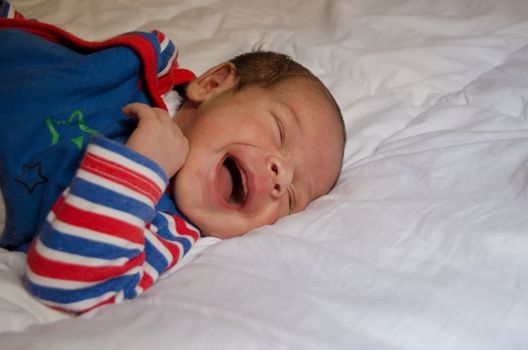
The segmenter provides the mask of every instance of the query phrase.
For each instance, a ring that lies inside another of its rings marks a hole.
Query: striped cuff
[[[91,182],[107,188],[119,193],[125,194],[153,207],[156,205],[163,193],[168,183],[168,178],[163,170],[157,163],[146,157],[132,150],[124,145],[108,139],[100,135],[96,135],[92,137],[78,172],[77,177]]]

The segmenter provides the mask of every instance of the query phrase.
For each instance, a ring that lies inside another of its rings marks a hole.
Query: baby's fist
[[[126,146],[156,162],[165,172],[169,178],[175,175],[178,170],[182,167],[186,159],[189,148],[188,141],[180,129],[165,110],[138,103],[132,103],[123,108],[124,114],[137,120],[138,124],[136,128],[127,141]]]

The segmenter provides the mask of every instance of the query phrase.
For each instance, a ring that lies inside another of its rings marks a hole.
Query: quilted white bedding
[[[343,172],[336,189],[313,203],[305,211],[232,240],[202,239],[178,271],[135,300],[97,310],[76,318],[49,309],[32,300],[22,287],[24,255],[0,250],[0,349],[30,349],[305,349],[527,349],[528,335],[528,2],[524,0],[297,0],[112,0],[106,1],[14,0],[10,1],[28,17],[57,25],[86,39],[101,39],[130,30],[162,29],[179,45],[181,64],[199,74],[212,65],[261,43],[264,48],[286,52],[314,71],[330,87],[343,110],[349,135]]]

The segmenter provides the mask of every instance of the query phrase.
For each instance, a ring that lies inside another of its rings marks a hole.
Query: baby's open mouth
[[[244,179],[244,175],[236,161],[231,157],[226,157],[222,165],[224,172],[224,176],[229,176],[222,181],[224,188],[222,191],[225,200],[230,204],[235,205],[239,205],[243,204],[246,200],[247,196],[247,192]]]

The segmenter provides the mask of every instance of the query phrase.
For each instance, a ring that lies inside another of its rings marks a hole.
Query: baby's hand
[[[189,147],[187,138],[183,134],[181,130],[173,121],[165,110],[153,107],[140,103],[133,103],[123,107],[123,113],[138,120],[138,124],[128,140],[126,146],[158,163],[169,178],[175,175],[178,170],[182,167],[186,159]]]

